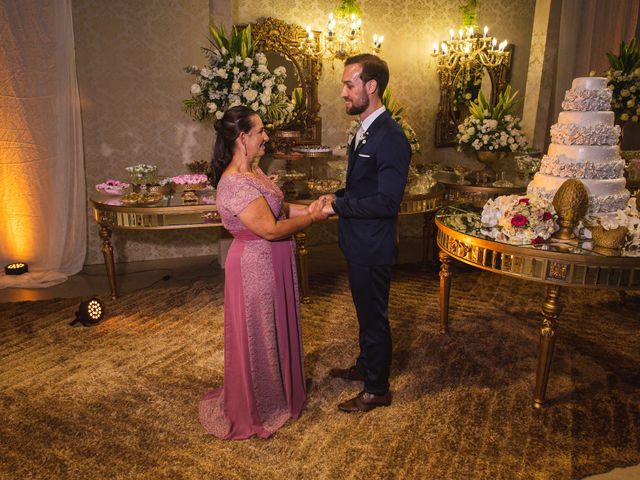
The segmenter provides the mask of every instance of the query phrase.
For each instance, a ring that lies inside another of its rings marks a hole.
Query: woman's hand
[[[326,220],[330,214],[324,212],[325,202],[327,202],[323,199],[318,199],[310,204],[308,208],[308,213],[311,217],[314,222]]]

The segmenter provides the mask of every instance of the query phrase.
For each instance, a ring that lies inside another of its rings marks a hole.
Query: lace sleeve
[[[234,216],[243,211],[247,205],[257,198],[263,196],[262,192],[253,183],[250,179],[240,175],[234,175],[227,178],[223,185],[219,185],[217,196],[218,205],[226,209]]]

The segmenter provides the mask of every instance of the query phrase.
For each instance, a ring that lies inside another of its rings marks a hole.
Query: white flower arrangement
[[[186,67],[185,71],[197,77],[191,87],[191,97],[183,101],[184,109],[195,120],[209,120],[213,118],[220,119],[228,108],[241,105],[246,105],[257,113],[266,124],[280,125],[290,121],[294,110],[294,102],[287,97],[285,81],[287,74],[286,68],[281,66],[274,69],[273,74],[268,68],[265,53],[256,52],[249,25],[241,31],[234,27],[230,37],[226,38],[223,26],[218,27],[214,24],[209,27],[211,48],[202,49],[208,61],[205,67],[192,66]]]
[[[131,183],[138,185],[151,184],[155,184],[157,180],[157,174],[158,168],[156,165],[140,164],[135,165],[131,166],[125,168],[128,173],[130,177]]]
[[[469,104],[470,115],[458,127],[458,132],[456,137],[458,145],[456,150],[460,151],[464,150],[474,152],[482,150],[498,152],[512,152],[525,150],[527,144],[527,140],[521,129],[519,118],[510,112],[517,103],[516,97],[518,92],[515,92],[512,97],[509,85],[499,96],[498,101],[495,106],[486,100],[484,94],[480,90],[477,100]]]
[[[611,67],[604,73],[608,81],[608,86],[612,93],[611,107],[614,111],[616,120],[623,122],[630,121],[634,123],[638,122],[640,118],[640,49],[635,38],[626,46],[625,42],[621,42],[619,54],[606,53]]]
[[[507,195],[488,200],[483,209],[481,216],[481,221],[483,226],[482,233],[498,241],[515,244],[540,244],[549,239],[553,233],[559,229],[557,222],[557,215],[553,206],[547,199],[536,196]]]

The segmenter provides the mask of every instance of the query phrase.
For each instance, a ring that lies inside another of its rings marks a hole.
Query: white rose
[[[200,72],[201,76],[205,77],[206,78],[212,78],[214,72],[206,67],[203,67]]]
[[[265,64],[260,64],[257,69],[258,72],[261,73],[269,73],[269,71]]]
[[[286,68],[283,66],[279,66],[281,67],[277,67],[274,71],[274,74],[277,76],[286,76]]]
[[[277,87],[278,91],[282,93],[284,93],[286,90],[286,85],[282,84],[279,84]]]
[[[235,75],[237,75],[240,71],[238,67],[235,67],[232,69],[232,73]]]
[[[201,93],[201,88],[199,84],[195,83],[196,84],[192,84],[191,89],[191,94],[196,95]]]
[[[252,59],[248,57],[244,59],[244,65],[249,68],[250,67],[253,65],[253,59]]]
[[[262,53],[257,53],[255,56],[258,61],[259,64],[262,65],[266,64],[267,61],[266,56]]]
[[[260,96],[260,100],[262,104],[266,105],[270,105],[271,103],[271,95],[265,92]]]
[[[266,88],[268,88],[272,86],[273,84],[273,80],[269,78],[263,82],[263,86]]]
[[[240,84],[236,82],[232,83],[231,91],[233,92],[238,92],[241,88]]]
[[[249,89],[243,93],[243,95],[247,101],[252,102],[257,98],[258,93],[257,91],[253,89]]]
[[[215,115],[217,119],[221,119],[224,114],[222,111],[218,110],[215,114]]]
[[[250,106],[250,107],[253,111],[257,111],[259,107],[259,106],[258,102],[253,102]]]
[[[207,106],[209,113],[212,113],[216,112],[217,108],[217,106],[215,103],[211,102],[212,103],[208,103]]]
[[[257,74],[252,73],[250,78],[252,82],[257,82],[259,78]]]

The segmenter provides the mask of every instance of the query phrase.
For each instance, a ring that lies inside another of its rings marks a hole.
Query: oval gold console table
[[[467,206],[451,206],[442,209],[436,217],[437,241],[441,263],[440,278],[440,311],[441,333],[448,333],[448,316],[451,275],[450,263],[452,258],[472,266],[499,274],[546,284],[546,298],[543,304],[536,378],[533,402],[534,408],[544,407],[547,386],[555,342],[555,328],[562,311],[560,299],[561,288],[576,287],[622,291],[640,289],[640,257],[624,255],[624,251],[594,248],[590,242],[559,243],[550,242],[537,246],[519,246],[498,242],[484,235],[464,221],[464,215],[478,213]]]
[[[201,228],[223,228],[215,203],[203,203],[184,205],[179,195],[171,196],[151,206],[127,206],[122,204],[119,197],[112,197],[97,195],[91,200],[94,219],[100,226],[99,234],[102,241],[102,250],[112,298],[116,299],[118,295],[112,240],[112,230],[159,230]],[[443,190],[440,186],[427,193],[405,196],[400,207],[400,215],[418,214],[422,213],[424,217],[423,228],[423,254],[425,261],[431,259],[435,229],[434,222],[435,213],[442,203]],[[307,236],[306,232],[299,232],[295,235],[297,256],[300,273],[301,293],[301,301],[306,304],[311,300],[308,284],[308,269],[306,241]],[[299,203],[309,203],[312,201],[294,200]],[[199,197],[198,201],[203,202],[206,197]]]
[[[202,203],[185,205],[179,195],[174,195],[151,206],[127,206],[122,204],[119,197],[97,196],[90,199],[93,206],[94,219],[100,226],[99,234],[102,241],[102,251],[111,292],[111,298],[116,299],[118,295],[113,252],[111,238],[113,229],[124,230],[157,230],[223,227],[215,204],[209,203]],[[202,202],[202,196],[197,201]]]

